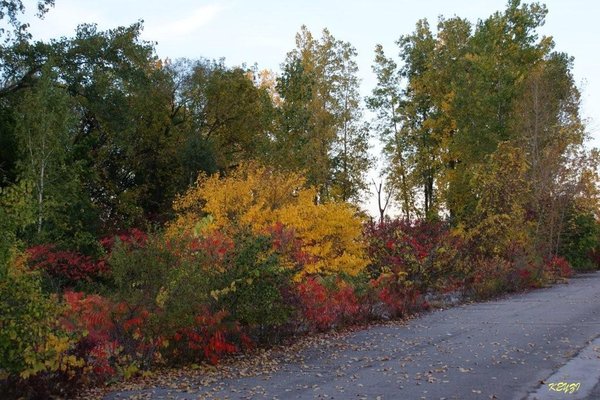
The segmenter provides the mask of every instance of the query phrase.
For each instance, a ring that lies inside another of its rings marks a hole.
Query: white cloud
[[[156,21],[148,21],[149,23],[145,29],[145,36],[152,40],[166,40],[180,37],[192,34],[200,28],[212,22],[224,9],[223,5],[219,4],[209,4],[196,9],[186,16],[177,20],[163,23]]]

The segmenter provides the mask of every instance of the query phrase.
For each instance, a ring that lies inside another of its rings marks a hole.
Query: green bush
[[[44,343],[51,331],[51,327],[58,314],[58,306],[53,299],[43,294],[41,289],[40,278],[37,273],[27,271],[23,266],[12,262],[7,265],[7,273],[0,283],[0,376],[5,377],[9,374],[20,374],[31,366],[32,362],[26,359],[26,354]]]
[[[203,308],[209,296],[209,286],[211,271],[198,261],[200,255],[191,258],[186,243],[166,243],[160,234],[153,234],[142,244],[134,244],[117,241],[108,260],[112,272],[113,286],[112,296],[116,301],[126,303],[131,310],[149,312],[149,316],[143,327],[150,337],[167,337],[173,334],[179,329],[194,324],[194,318]]]
[[[234,240],[234,247],[228,255],[227,266],[222,274],[215,277],[214,285],[216,289],[211,291],[211,295],[216,301],[217,308],[228,310],[234,320],[238,322],[248,330],[255,341],[264,341],[269,339],[272,333],[276,335],[278,330],[289,318],[291,310],[282,297],[282,293],[291,283],[293,270],[282,266],[279,254],[274,251],[271,237],[241,233]]]
[[[279,255],[273,248],[272,237],[240,232],[232,239],[217,232],[211,232],[199,237],[167,242],[159,235],[150,235],[144,245],[133,245],[129,243],[117,242],[109,258],[112,273],[114,298],[118,301],[127,303],[131,309],[148,311],[148,318],[144,325],[145,334],[154,338],[168,338],[197,324],[198,316],[226,311],[227,315],[223,323],[231,322],[239,325],[257,341],[265,341],[277,333],[277,329],[289,320],[290,308],[282,297],[282,291],[291,284],[293,270],[282,266]]]
[[[592,255],[600,246],[600,226],[593,213],[585,210],[574,208],[569,214],[567,220],[566,227],[561,246],[561,255],[565,257],[574,269],[580,271],[589,271],[597,268]]]
[[[0,281],[0,389],[6,397],[33,397],[51,392],[60,393],[73,386],[73,378],[84,365],[83,361],[70,353],[77,339],[69,336],[60,326],[59,319],[61,308],[57,298],[43,293],[39,274],[27,270],[24,257],[15,257],[6,267],[6,274]]]

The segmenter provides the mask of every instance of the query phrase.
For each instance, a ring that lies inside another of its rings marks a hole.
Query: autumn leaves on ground
[[[477,299],[547,284],[570,276],[573,270],[598,269],[599,239],[596,152],[587,149],[585,127],[579,117],[579,93],[571,76],[572,58],[553,51],[552,39],[535,35],[547,12],[543,6],[510,1],[506,9],[474,24],[457,17],[441,19],[434,33],[426,21],[419,21],[414,32],[399,38],[399,64],[377,47],[373,69],[378,82],[368,99],[360,99],[354,47],[325,31],[318,40],[303,26],[279,74],[203,60],[158,61],[151,44],[139,40],[140,24],[103,32],[92,25],[81,25],[75,37],[46,42],[35,41],[19,21],[22,3],[17,0],[1,3],[0,14],[12,29],[2,32],[0,112],[0,388],[6,396],[33,398],[71,394],[82,388],[129,380],[162,368],[218,363],[223,357],[281,343],[285,339],[370,321],[402,317],[429,307],[427,301],[434,293],[459,293]],[[368,143],[376,134],[382,139],[386,186],[379,185],[381,215],[373,219],[358,207],[368,193],[366,172],[373,162]],[[388,192],[401,211],[398,219],[385,216]],[[364,122],[362,101],[373,111],[373,121]]]

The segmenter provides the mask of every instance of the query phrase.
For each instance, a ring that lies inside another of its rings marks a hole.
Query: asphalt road
[[[223,380],[207,386],[192,386],[187,392],[157,387],[143,391],[112,393],[106,399],[126,398],[130,395],[142,398],[196,399],[200,398],[223,399],[536,399],[600,399],[600,338],[600,302],[600,272],[576,276],[566,284],[514,295],[496,301],[458,306],[450,309],[434,311],[404,323],[387,324],[349,333],[332,340],[318,341],[300,351],[296,360],[280,364],[277,371],[254,376]]]

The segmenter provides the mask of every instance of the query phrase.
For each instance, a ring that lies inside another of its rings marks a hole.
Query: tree
[[[81,25],[74,39],[65,39],[53,43],[53,51],[60,56],[60,79],[64,81],[69,92],[77,102],[78,128],[72,140],[81,161],[86,164],[87,179],[90,196],[100,211],[105,230],[112,230],[145,223],[146,219],[160,219],[160,209],[171,200],[175,193],[173,180],[178,177],[174,147],[178,142],[171,127],[173,119],[172,92],[168,78],[155,54],[151,44],[139,40],[142,25],[138,23],[128,27],[122,27],[103,32],[93,25]]]
[[[534,67],[522,84],[522,92],[515,102],[511,127],[518,135],[518,140],[527,158],[530,167],[528,178],[532,188],[531,197],[528,207],[535,221],[535,239],[538,250],[546,259],[556,255],[559,247],[560,235],[568,209],[572,208],[574,200],[581,195],[582,188],[578,177],[590,168],[588,157],[582,149],[584,141],[584,127],[579,116],[580,96],[571,76],[572,60],[564,54],[553,53]]]
[[[407,80],[407,85],[404,91],[404,102],[401,110],[402,125],[401,129],[414,150],[410,153],[408,162],[414,166],[409,178],[411,186],[422,188],[423,215],[429,217],[433,214],[434,192],[434,184],[438,167],[438,144],[431,120],[436,110],[433,99],[437,93],[434,92],[433,81],[437,77],[432,74],[433,60],[436,43],[426,20],[418,21],[414,34],[401,37],[397,43],[401,50],[400,55],[404,63],[400,72],[402,77]]]
[[[405,216],[410,215],[416,204],[421,205],[422,215],[433,218],[444,208],[457,223],[469,219],[477,205],[473,177],[487,155],[494,153],[499,143],[509,140],[516,140],[519,134],[514,128],[514,105],[521,94],[523,81],[539,63],[549,56],[553,44],[550,38],[537,38],[536,29],[543,23],[547,10],[538,4],[521,5],[519,0],[511,0],[503,13],[498,12],[473,26],[467,21],[457,17],[449,19],[440,18],[435,35],[426,20],[419,21],[413,33],[401,37],[397,43],[400,49],[401,67],[384,55],[382,48],[376,48],[375,70],[378,77],[378,85],[370,101],[371,107],[378,112],[377,125],[383,137],[388,159],[388,170],[399,188],[398,192]]]
[[[72,139],[76,126],[73,111],[74,104],[67,92],[56,85],[56,77],[50,68],[44,68],[34,86],[19,92],[14,111],[15,128],[14,134],[19,147],[19,159],[17,166],[19,180],[32,183],[32,202],[35,206],[35,224],[26,236],[28,240],[37,242],[46,241],[66,243],[79,247],[90,246],[95,240],[94,229],[96,216],[82,181],[81,165],[74,161],[74,150]]]
[[[282,67],[283,73],[276,85],[281,101],[277,126],[275,131],[274,158],[280,167],[293,170],[305,170],[308,182],[319,187],[318,201],[326,201],[330,199],[356,200],[365,188],[364,172],[371,162],[368,156],[368,131],[361,121],[362,114],[358,92],[357,66],[355,61],[356,51],[350,44],[336,39],[325,29],[320,40],[315,39],[304,25],[296,37],[296,49],[288,53],[286,61]]]
[[[548,38],[538,38],[536,29],[542,25],[547,12],[546,8],[537,4],[523,5],[517,0],[510,0],[505,12],[497,12],[488,18],[477,23],[467,42],[467,49],[460,62],[464,69],[456,74],[452,110],[456,128],[448,147],[448,155],[453,164],[446,172],[446,202],[451,214],[459,220],[469,217],[476,207],[476,202],[473,197],[472,176],[485,156],[494,152],[500,142],[514,139],[518,133],[510,129],[514,103],[521,89],[520,84],[529,71],[550,51],[553,42]]]
[[[210,62],[201,60],[196,62],[188,62],[179,69],[181,84],[177,94],[184,119],[184,123],[180,127],[184,132],[185,167],[191,183],[195,182],[198,173],[202,171],[210,173],[220,170],[226,170],[235,166],[244,160],[253,159],[268,161],[270,140],[268,135],[271,129],[272,104],[268,89],[255,82],[254,71],[238,67],[229,69],[221,62]],[[193,157],[194,152],[200,157]]]
[[[457,62],[464,54],[470,31],[470,23],[459,18],[447,20],[440,19],[437,36],[433,36],[427,20],[420,20],[412,34],[403,36],[396,42],[400,48],[400,66],[392,59],[385,56],[382,46],[377,46],[373,69],[378,77],[378,84],[369,100],[370,108],[377,112],[376,125],[382,139],[387,159],[387,170],[391,181],[395,184],[405,219],[415,215],[434,217],[438,214],[443,198],[438,192],[445,185],[439,182],[443,177],[443,169],[454,163],[448,156],[447,147],[456,129],[452,111],[457,73],[460,69]]]
[[[386,196],[383,190],[383,183],[381,180],[378,185],[373,179],[373,185],[376,191],[377,195],[379,215],[379,219],[380,223],[384,223],[385,219],[385,212],[389,204],[390,199],[392,194],[392,190],[389,190]]]
[[[332,102],[330,88],[325,75],[326,61],[323,57],[322,45],[315,39],[304,25],[296,36],[296,49],[289,53],[282,69],[282,76],[278,79],[277,90],[283,103],[279,109],[278,127],[275,132],[276,154],[277,165],[283,168],[299,171],[305,169],[309,184],[320,186],[320,197],[327,197],[327,184],[329,180],[330,165],[329,150],[335,138],[334,117],[327,107]],[[308,165],[305,160],[312,160]]]
[[[335,49],[336,53],[332,67],[333,83],[333,113],[336,117],[337,135],[331,150],[332,167],[331,186],[331,198],[336,200],[357,202],[362,194],[366,189],[365,175],[372,162],[368,154],[369,146],[368,140],[370,135],[369,128],[363,121],[361,101],[359,90],[358,67],[354,59],[357,55],[356,51],[348,42],[338,42]]]
[[[467,225],[467,239],[471,246],[476,248],[475,253],[480,256],[491,257],[502,257],[509,260],[521,251],[530,252],[530,243],[529,224],[526,218],[526,206],[529,194],[529,187],[526,177],[528,166],[521,149],[508,142],[504,142],[499,145],[497,150],[487,157],[486,163],[481,165],[479,170],[475,172],[473,186],[477,188],[476,196],[477,206]]]
[[[412,168],[408,164],[408,159],[412,151],[411,143],[402,128],[400,109],[403,100],[402,97],[401,78],[397,65],[391,58],[386,58],[382,45],[377,45],[375,51],[375,63],[372,68],[376,75],[378,82],[372,96],[367,99],[367,104],[370,109],[376,112],[375,127],[384,145],[384,153],[387,158],[387,174],[390,181],[398,193],[402,212],[405,218],[409,218],[414,209],[414,196],[408,177]]]
[[[28,24],[24,23],[20,20],[20,16],[25,12],[25,6],[22,0],[5,0],[0,3],[0,21],[6,21],[8,27],[4,27],[0,28],[0,40],[2,43],[0,46],[0,78],[3,82],[0,86],[0,97],[1,97],[25,87],[30,86],[32,77],[42,68],[39,64],[27,64],[19,63],[19,67],[15,68],[15,61],[22,61],[23,56],[22,52],[23,48],[28,48],[31,36],[27,30]],[[40,19],[54,4],[54,0],[36,0],[37,11],[37,15]]]

